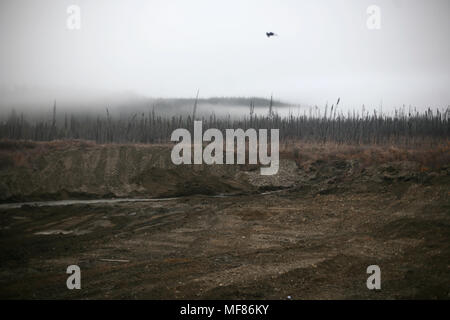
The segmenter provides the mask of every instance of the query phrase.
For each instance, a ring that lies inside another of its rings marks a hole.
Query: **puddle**
[[[88,230],[47,230],[45,231],[35,232],[34,235],[67,235],[71,234],[76,235],[82,235],[92,232]]]
[[[170,201],[182,199],[187,197],[172,197],[170,198],[126,198],[104,199],[78,200],[67,200],[45,201],[24,202],[0,204],[0,209],[11,209],[20,208],[23,206],[41,207],[44,206],[61,206],[83,204],[105,204],[110,203],[133,202],[157,202]],[[219,195],[205,196],[201,196],[211,198],[223,198],[237,196],[242,196],[245,194],[217,194]],[[285,191],[292,189],[293,188],[284,188],[282,189],[258,193],[253,195],[262,195],[260,196],[268,195]]]
[[[47,201],[23,202],[16,203],[12,203],[0,204],[0,209],[10,209],[19,208],[23,206],[32,206],[36,207],[49,206],[61,206],[81,204],[98,204],[109,203],[132,202],[151,202],[170,201],[180,199],[178,198],[145,198],[141,199],[131,198],[120,198],[116,199],[105,199],[83,200],[69,200]]]

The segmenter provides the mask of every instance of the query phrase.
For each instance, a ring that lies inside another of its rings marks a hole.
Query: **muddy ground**
[[[243,179],[235,185],[248,187],[217,191],[229,196],[213,197],[214,192],[202,193],[200,177],[185,182],[185,190],[194,190],[191,195],[183,194],[173,200],[154,202],[79,204],[53,207],[24,206],[14,209],[0,209],[0,298],[55,299],[252,299],[302,299],[450,299],[450,172],[448,167],[424,173],[412,163],[400,162],[362,168],[357,161],[313,161],[306,167],[300,167],[292,161],[283,160],[280,174],[274,182],[267,181],[252,169],[236,172]],[[66,286],[66,267],[73,264],[81,266],[82,290],[68,290]],[[377,264],[381,269],[382,290],[372,291],[366,288],[366,267]],[[278,190],[272,193],[264,193],[268,190]]]

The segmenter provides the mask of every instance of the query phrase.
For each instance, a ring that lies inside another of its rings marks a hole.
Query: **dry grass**
[[[294,160],[301,166],[319,160],[327,161],[338,160],[358,160],[363,166],[367,166],[399,161],[412,161],[420,164],[422,170],[437,169],[450,164],[450,141],[444,141],[440,144],[432,147],[428,145],[424,145],[412,147],[392,145],[388,146],[370,145],[347,145],[332,143],[319,144],[315,143],[293,142],[289,142],[283,143],[280,147],[280,156],[284,158],[289,158]]]
[[[49,142],[39,142],[19,140],[10,140],[4,139],[0,141],[0,169],[5,169],[9,167],[30,167],[32,162],[44,153],[60,151],[71,149],[83,149],[97,146],[94,142],[78,140],[57,140]]]
[[[131,144],[99,144],[93,141],[83,140],[55,140],[47,142],[23,140],[18,140],[0,139],[0,169],[6,169],[10,167],[25,167],[30,168],[33,162],[42,155],[51,152],[58,152],[72,150],[79,150],[83,151],[95,148],[107,148],[113,146],[126,146]],[[170,147],[170,144],[133,144],[133,146],[138,146],[144,148],[149,148],[161,146]]]
[[[356,145],[329,143],[311,143],[296,141],[280,142],[280,158],[291,159],[295,160],[299,166],[304,166],[309,164],[318,160],[326,161],[341,160],[358,160],[363,166],[367,166],[399,161],[412,161],[420,164],[421,168],[425,171],[440,168],[450,164],[450,141],[442,141],[439,145],[432,146],[424,144],[412,147],[395,145],[384,146],[376,145]],[[70,149],[82,149],[108,147],[108,144],[96,144],[95,142],[82,140],[57,140],[49,142],[40,142],[9,140],[0,140],[0,169],[4,169],[12,166],[29,166],[33,159],[44,153],[62,151]],[[143,147],[165,146],[170,149],[173,144],[134,144]],[[113,144],[117,146],[121,144]]]

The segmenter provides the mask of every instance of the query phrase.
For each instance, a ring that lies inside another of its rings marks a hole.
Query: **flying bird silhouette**
[[[278,35],[272,32],[266,32],[266,36],[269,38],[272,36],[278,36]]]

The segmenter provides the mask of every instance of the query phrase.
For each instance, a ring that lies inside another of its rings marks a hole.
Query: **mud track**
[[[286,299],[287,295],[295,299],[365,298],[449,298],[450,278],[450,224],[448,186],[432,186],[399,183],[371,192],[354,189],[322,194],[319,190],[303,188],[265,195],[216,198],[197,196],[163,202],[149,202],[73,205],[61,207],[23,207],[1,211],[1,298],[63,298],[90,299],[94,298],[205,299]],[[382,272],[382,291],[369,291],[366,287],[366,267],[372,264],[380,265]],[[72,264],[80,265],[82,272],[82,290],[69,291],[66,287],[66,267]]]

